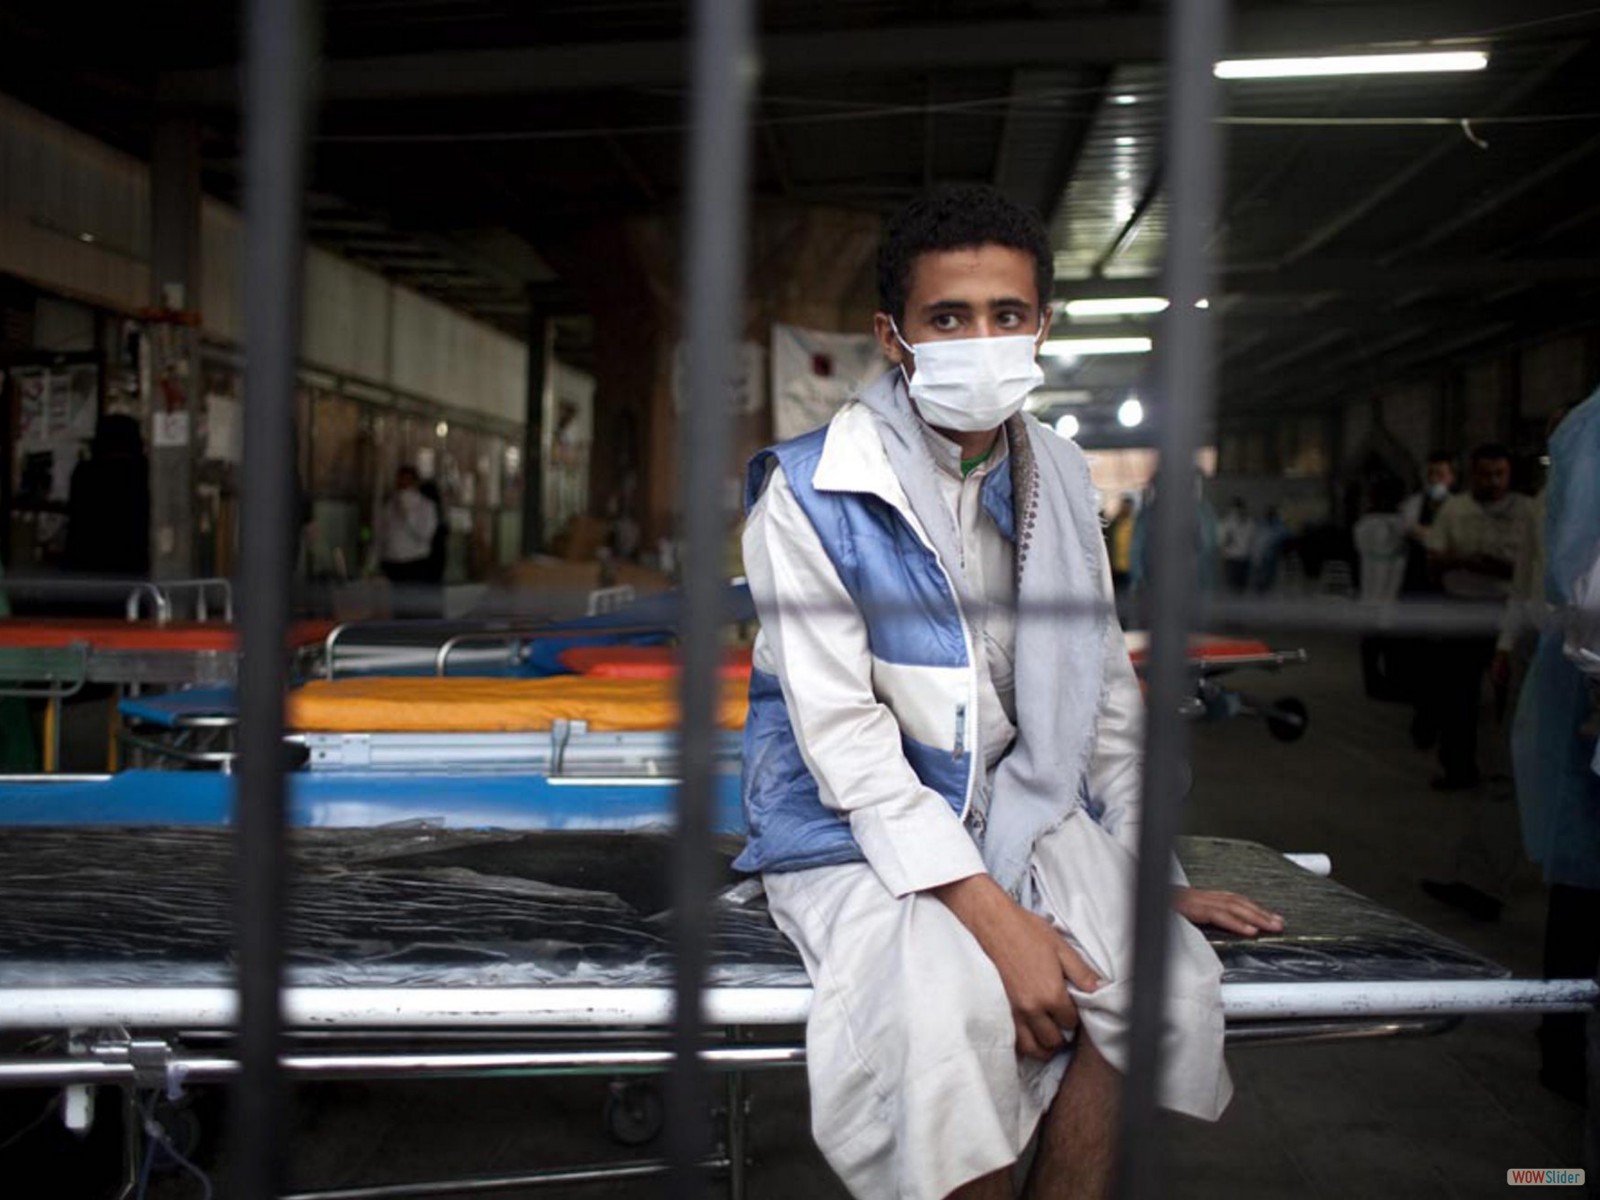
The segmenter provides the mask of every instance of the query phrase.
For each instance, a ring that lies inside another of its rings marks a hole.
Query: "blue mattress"
[[[637,830],[666,828],[672,824],[677,789],[668,781],[592,781],[569,777],[554,780],[532,773],[415,774],[294,773],[289,776],[289,822],[296,827],[339,828],[370,827],[410,822],[457,830]],[[211,771],[131,771],[89,779],[38,777],[0,782],[0,826],[135,825],[219,826],[230,824],[237,779]],[[739,776],[730,771],[717,774],[712,824],[717,833],[743,834]]]

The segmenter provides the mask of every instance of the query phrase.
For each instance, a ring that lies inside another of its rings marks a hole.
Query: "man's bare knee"
[[[968,1182],[950,1193],[946,1200],[1013,1200],[1014,1195],[1011,1178],[1012,1169],[1008,1167]]]

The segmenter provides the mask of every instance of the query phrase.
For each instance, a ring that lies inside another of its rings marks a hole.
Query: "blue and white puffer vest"
[[[910,736],[901,718],[903,752],[916,777],[964,816],[974,781],[975,756],[972,752],[975,710],[970,634],[952,583],[931,546],[897,507],[875,491],[819,489],[813,483],[832,424],[758,453],[749,463],[745,499],[746,511],[755,505],[775,464],[779,467],[863,619],[879,697],[897,715],[912,707],[927,710],[931,681],[918,679],[918,667],[940,677],[936,690],[952,698],[946,715],[950,736],[938,747]],[[743,804],[750,836],[734,867],[746,872],[791,871],[866,860],[852,833],[848,815],[826,807],[800,751],[778,677],[757,667],[752,672],[743,744]],[[1010,456],[984,480],[981,491],[982,504],[1008,542],[1016,539]],[[849,436],[876,437],[865,411],[857,410]]]

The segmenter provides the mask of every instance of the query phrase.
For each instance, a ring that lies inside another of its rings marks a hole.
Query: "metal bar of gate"
[[[292,410],[300,326],[302,255],[301,208],[309,116],[315,9],[313,0],[249,0],[245,50],[246,278],[245,448],[242,466],[240,601],[241,639],[236,921],[241,1074],[233,1093],[229,1196],[265,1200],[280,1192],[286,1133],[286,1097],[279,1061],[287,860],[282,749],[294,486]]]
[[[674,863],[675,1020],[673,1069],[669,1081],[669,1193],[680,1198],[703,1194],[708,1092],[698,1055],[704,1035],[700,996],[709,958],[712,876],[711,835],[724,539],[727,528],[724,483],[731,436],[730,382],[742,323],[748,92],[751,81],[753,14],[751,0],[695,0],[688,200],[684,236],[687,352],[686,395],[680,426],[679,503],[684,541],[683,572],[681,781]]]
[[[1207,249],[1220,181],[1221,143],[1212,119],[1217,101],[1213,65],[1220,56],[1227,14],[1227,0],[1183,0],[1169,8],[1166,137],[1171,192],[1166,280],[1167,309],[1160,391],[1160,478],[1154,518],[1149,696],[1137,881],[1130,1049],[1116,1159],[1117,1192],[1122,1198],[1164,1195],[1162,1157],[1155,1126],[1170,916],[1170,865],[1188,759],[1188,730],[1179,708],[1186,684],[1187,641],[1197,599],[1196,508],[1190,499],[1196,450],[1212,416],[1214,364],[1211,323],[1197,304],[1210,291],[1211,273]]]

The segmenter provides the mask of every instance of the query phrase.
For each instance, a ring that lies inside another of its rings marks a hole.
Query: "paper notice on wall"
[[[187,411],[159,412],[154,414],[152,425],[152,441],[154,446],[158,448],[181,447],[190,445],[190,417]]]
[[[230,463],[239,463],[242,459],[242,415],[241,404],[229,397],[213,394],[206,397],[207,418],[205,458]]]
[[[823,425],[850,398],[886,368],[875,338],[869,335],[822,332],[776,323],[772,328],[772,359],[771,382],[774,437],[781,442]]]

